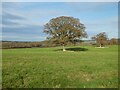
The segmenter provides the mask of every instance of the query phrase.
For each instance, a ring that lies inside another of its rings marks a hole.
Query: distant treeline
[[[60,44],[53,42],[49,40],[44,40],[46,41],[36,42],[28,42],[14,41],[2,41],[0,42],[1,48],[5,49],[16,48],[29,48],[42,47],[40,48],[45,47],[51,47],[62,46]],[[78,41],[75,43],[74,44],[69,42],[65,45],[67,45],[71,46],[72,45],[81,45],[83,41],[79,40],[81,41]],[[87,45],[88,45],[89,41],[88,41],[84,44]]]
[[[46,41],[36,42],[27,42],[13,41],[0,41],[0,48],[4,49],[17,48],[28,48],[41,47],[41,48],[44,47],[51,47],[62,46],[59,44],[57,44],[48,40],[44,40]],[[96,45],[95,41],[91,40],[87,40],[81,41],[82,40],[78,41],[75,43],[67,43],[67,45],[80,45],[84,46],[89,45],[94,45],[92,46]],[[117,39],[110,39],[112,40],[108,40],[107,43],[106,41],[107,45],[117,45],[118,43],[119,41],[120,43],[120,38],[119,40]]]
[[[38,42],[25,42],[11,41],[2,41],[1,44],[2,42],[2,47],[3,49],[16,48],[27,48],[36,47],[40,47],[40,43]]]
[[[33,42],[27,42],[13,41],[1,41],[0,43],[0,47],[3,49],[18,48],[28,48],[41,47],[51,47],[58,46],[54,44],[49,41]]]

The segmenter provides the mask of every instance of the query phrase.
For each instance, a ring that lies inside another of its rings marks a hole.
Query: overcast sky
[[[45,40],[47,35],[43,33],[43,25],[45,25],[50,19],[61,16],[70,16],[81,19],[80,20],[80,22],[84,24],[86,28],[86,32],[87,32],[89,37],[87,38],[89,39],[94,35],[101,32],[105,32],[108,34],[109,38],[118,37],[118,3],[116,2],[8,2],[2,2],[2,38],[3,40],[20,41],[40,41]]]

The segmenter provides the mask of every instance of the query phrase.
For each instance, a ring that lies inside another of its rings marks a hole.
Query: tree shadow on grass
[[[88,49],[86,48],[74,47],[72,48],[65,48],[67,52],[68,51],[77,51],[75,52],[80,51],[88,51]],[[62,51],[64,49],[58,49],[55,51]]]
[[[67,51],[87,51],[89,49],[84,48],[77,47],[73,48],[66,48]]]

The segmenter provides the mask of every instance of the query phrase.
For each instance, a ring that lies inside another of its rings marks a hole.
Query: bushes
[[[4,41],[0,42],[0,48],[6,49],[15,48],[26,48],[41,47],[52,47],[61,46],[61,44],[53,42],[49,40],[44,40],[46,41],[36,42],[26,42],[12,41]],[[80,46],[98,46],[96,42],[93,40],[82,40],[84,41],[79,41],[73,44],[74,43],[68,42],[66,44],[67,46],[71,46],[75,45]],[[106,45],[115,45],[120,44],[120,40],[118,39],[110,39],[112,40],[108,40],[104,43],[106,43]]]
[[[17,48],[27,48],[38,47],[42,46],[40,44],[40,42],[19,42],[7,41],[3,41],[2,44],[2,48],[4,49]]]

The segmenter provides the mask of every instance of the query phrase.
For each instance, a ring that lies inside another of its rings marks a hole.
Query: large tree
[[[49,22],[44,25],[44,32],[50,35],[47,37],[51,40],[53,40],[53,41],[62,45],[63,45],[63,51],[65,51],[64,45],[68,42],[73,42],[77,39],[80,39],[84,37],[87,37],[87,33],[85,32],[85,28],[84,24],[80,23],[79,19],[77,18],[70,17],[66,16],[59,16],[61,17],[54,18],[49,21]]]
[[[108,38],[107,34],[104,32],[102,32],[92,37],[92,40],[95,40],[98,46],[103,47],[107,44]]]

